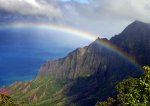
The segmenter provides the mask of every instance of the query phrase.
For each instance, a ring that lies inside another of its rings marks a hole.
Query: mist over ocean
[[[69,52],[76,48],[84,45],[84,42],[82,45],[82,40],[78,41],[78,39],[76,43],[72,43],[75,45],[73,46],[65,46],[69,44],[63,44],[61,41],[62,38],[65,38],[65,33],[64,35],[59,33],[55,33],[51,32],[53,31],[30,28],[2,28],[4,29],[0,29],[0,86],[2,86],[10,84],[14,82],[15,81],[31,80],[32,79],[36,76],[41,65],[49,59],[55,59],[60,57],[64,57]],[[59,37],[55,35],[60,34]]]

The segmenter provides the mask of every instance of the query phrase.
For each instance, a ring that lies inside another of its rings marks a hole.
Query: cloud
[[[65,5],[69,5],[68,11],[71,10],[69,13],[71,13],[66,17],[71,17],[67,20],[69,20],[77,23],[73,23],[78,27],[83,27],[80,29],[84,29],[92,32],[95,34],[100,35],[103,37],[110,37],[121,32],[126,26],[135,20],[138,20],[150,23],[150,1],[146,0],[104,0],[92,0],[87,4],[75,4],[77,3],[71,4],[67,4]]]
[[[50,18],[57,17],[64,17],[64,14],[70,16],[75,13],[87,18],[90,19],[90,18],[99,19],[99,20],[104,18],[111,19],[111,18],[116,19],[120,19],[133,20],[137,19],[145,21],[150,21],[150,13],[149,15],[150,9],[150,1],[146,0],[101,0],[0,0],[0,10],[4,10],[8,12],[12,12],[17,13],[24,15],[28,15],[45,16]],[[60,3],[63,1],[64,1],[64,3]],[[74,10],[75,11],[70,11],[70,10]],[[66,13],[70,12],[69,13],[69,14]]]
[[[30,15],[35,16],[33,15],[40,16],[45,16],[50,18],[55,17],[61,17],[62,13],[61,15],[61,11],[58,7],[57,9],[57,6],[54,6],[54,3],[50,4],[48,4],[45,0],[41,1],[43,0],[0,0],[0,10],[3,10],[7,12],[18,13],[24,15]],[[51,0],[53,1],[55,0]]]
[[[66,2],[76,2],[86,4],[90,3],[89,2],[89,0],[61,0],[59,1]]]
[[[100,11],[98,12],[104,14],[106,16],[110,16],[112,18],[128,20],[140,20],[150,22],[150,13],[149,15],[150,9],[150,1],[146,0],[137,0],[139,1],[135,0],[96,0],[95,3],[100,4],[102,4],[99,7]],[[101,3],[102,2],[104,3]]]
[[[115,34],[116,34],[120,32],[130,23],[135,20],[140,20],[146,22],[150,22],[150,1],[146,0],[0,0],[0,11],[4,11],[8,14],[4,16],[0,15],[0,20],[2,16],[4,18],[8,17],[14,21],[18,21],[20,19],[26,21],[41,21],[41,20],[45,22],[67,25],[73,27],[93,33],[97,35],[101,35],[103,37],[107,37],[109,38]]]

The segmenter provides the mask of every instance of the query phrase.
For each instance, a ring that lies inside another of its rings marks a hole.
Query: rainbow
[[[0,26],[0,29],[7,28],[35,28],[44,29],[60,32],[67,33],[73,36],[77,36],[93,41],[94,41],[100,36],[97,36],[91,33],[79,30],[80,29],[77,29],[62,25],[51,24],[39,23],[16,23],[12,24],[3,26]],[[110,42],[101,41],[97,41],[98,43],[107,48],[116,53],[120,56],[127,60],[131,63],[138,67],[140,67],[140,63],[139,65],[138,62],[132,57],[134,56],[131,56],[126,53],[119,48],[114,45],[109,43]]]

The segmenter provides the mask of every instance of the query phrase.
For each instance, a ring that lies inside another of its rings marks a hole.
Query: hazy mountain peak
[[[127,35],[133,36],[133,33],[140,33],[144,33],[150,30],[150,24],[149,23],[145,23],[141,21],[135,20],[137,21],[135,21],[129,25],[123,30],[122,34],[124,34],[124,36]],[[138,34],[138,35],[139,35],[140,34]],[[142,35],[143,34],[141,34],[141,35]],[[136,36],[137,36],[137,35],[136,34]]]
[[[150,38],[150,25],[149,23],[145,23],[140,21],[134,21],[134,22],[127,26],[123,32],[121,34],[117,35],[116,36],[111,38],[111,42],[115,44],[121,48],[123,48],[123,51],[127,51],[127,53],[131,54],[137,57],[137,61],[141,62],[139,63],[143,65],[148,65],[150,61],[148,60],[150,59],[146,57],[150,57],[150,50],[149,52],[150,44],[149,40]],[[144,52],[144,56],[143,54]],[[145,46],[146,45],[148,46]]]
[[[129,25],[128,25],[127,29],[129,26],[133,27],[137,27],[135,28],[140,27],[142,28],[143,26],[145,28],[146,27],[150,27],[150,23],[146,23],[138,20],[136,20],[133,22]]]
[[[134,20],[136,21],[132,22],[132,24],[139,23],[145,23],[143,22],[138,20]]]
[[[108,41],[108,39],[106,38],[102,38],[98,37],[95,41],[96,42],[98,42],[101,41],[99,42],[104,41]]]
[[[101,40],[102,39],[98,37],[95,41],[96,42]]]

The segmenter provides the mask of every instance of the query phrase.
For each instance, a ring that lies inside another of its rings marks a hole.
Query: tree
[[[150,67],[146,66],[144,66],[143,69],[144,69],[144,73],[137,78],[130,78],[126,79],[121,82],[118,83],[116,87],[117,91],[118,91],[118,95],[117,96],[116,101],[112,102],[112,104],[108,104],[107,101],[109,100],[102,102],[97,102],[97,103],[96,105],[97,106],[117,106],[115,105],[120,106],[150,106]],[[99,104],[101,105],[97,105],[98,104]]]
[[[13,99],[8,95],[6,94],[0,94],[0,106],[23,106],[23,104],[18,104],[14,103]]]
[[[113,106],[115,104],[116,100],[112,98],[109,97],[107,100],[107,101],[102,102],[98,102],[97,101],[96,106]]]

